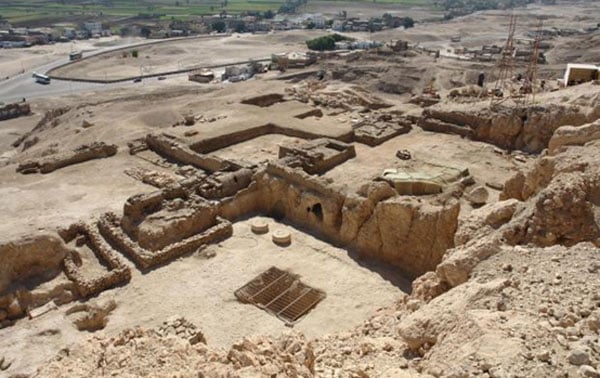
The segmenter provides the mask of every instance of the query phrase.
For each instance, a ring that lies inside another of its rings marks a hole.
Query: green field
[[[269,10],[276,12],[286,0],[229,0],[225,1],[211,0],[50,0],[0,0],[0,16],[15,24],[32,23],[44,21],[70,21],[92,17],[128,17],[146,14],[158,14],[165,18],[175,18],[179,19],[196,16],[217,14],[224,10],[231,14],[238,14],[248,11],[258,11],[263,12]],[[433,4],[433,0],[353,0],[353,2],[388,4],[396,4],[404,6]],[[330,0],[333,4],[336,0]]]

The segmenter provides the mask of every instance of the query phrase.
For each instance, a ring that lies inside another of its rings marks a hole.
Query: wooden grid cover
[[[293,325],[297,322],[323,299],[327,296],[323,291],[312,288],[302,283],[298,277],[275,267],[271,267],[266,271],[255,278],[239,289],[235,293],[236,297],[243,303],[251,303],[279,318],[289,325]]]

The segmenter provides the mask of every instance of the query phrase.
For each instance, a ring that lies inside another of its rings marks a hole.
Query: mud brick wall
[[[120,226],[120,219],[113,213],[105,213],[100,218],[98,222],[98,227],[103,237],[116,249],[123,253],[136,263],[137,266],[143,268],[148,268],[149,266],[147,262],[151,258],[150,251],[147,251],[138,246],[123,230]]]
[[[68,278],[74,282],[80,295],[86,297],[97,294],[105,290],[130,281],[131,275],[130,269],[125,265],[115,250],[110,247],[102,237],[96,228],[83,223],[76,223],[61,235],[68,242],[78,235],[83,235],[87,238],[91,250],[96,254],[97,258],[107,263],[111,270],[107,273],[97,277],[87,277],[77,265],[71,255],[67,256],[64,261],[64,271]]]
[[[223,240],[232,235],[232,226],[230,222],[220,217],[217,217],[216,224],[205,231],[168,246],[159,251],[152,252],[142,248],[129,237],[119,226],[119,221],[117,216],[112,213],[107,213],[101,217],[98,222],[98,226],[102,234],[111,244],[131,258],[141,269],[147,269],[175,258],[194,251],[203,245]]]
[[[402,120],[397,124],[385,124],[381,125],[377,124],[368,124],[365,122],[359,125],[354,125],[354,141],[371,146],[377,146],[399,135],[409,133],[412,128],[410,121],[406,120]]]
[[[247,141],[254,138],[268,134],[278,134],[305,139],[315,139],[327,136],[295,129],[282,127],[274,124],[269,123],[264,125],[242,130],[228,134],[202,140],[195,143],[190,146],[195,152],[206,154],[229,146]],[[345,142],[351,142],[353,137],[351,131],[347,134],[342,135],[339,139]]]
[[[229,162],[214,156],[206,156],[198,153],[186,146],[179,143],[175,140],[171,139],[164,135],[157,135],[149,134],[146,138],[146,142],[149,148],[160,155],[183,164],[191,165],[195,167],[209,172],[213,172],[225,169],[231,165]]]
[[[0,107],[0,120],[4,120],[19,117],[23,115],[27,115],[31,113],[30,107],[28,103],[16,103],[14,104],[10,104]]]
[[[319,177],[314,177],[300,170],[287,167],[277,163],[269,163],[266,169],[266,173],[279,177],[290,183],[305,187],[311,190],[332,198],[334,200],[343,202],[344,195],[334,188],[333,188],[323,179]]]
[[[49,173],[60,168],[90,160],[109,157],[115,155],[118,149],[116,145],[107,145],[102,142],[96,142],[90,145],[83,145],[71,151],[49,156],[36,160],[29,161],[19,164],[16,171],[23,174],[36,173]]]

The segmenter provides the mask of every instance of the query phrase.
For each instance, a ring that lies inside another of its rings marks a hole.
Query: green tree
[[[246,26],[244,22],[243,21],[239,21],[235,23],[234,27],[234,31],[237,33],[244,33],[246,30]]]
[[[152,32],[150,28],[146,26],[145,26],[141,28],[140,32],[141,36],[146,37],[144,38],[149,38]]]
[[[336,33],[337,34],[332,34],[320,37],[310,40],[306,41],[307,47],[311,50],[321,51],[330,50],[335,50],[335,43],[340,41],[347,40],[352,40],[351,38],[345,37]]]
[[[226,31],[227,27],[224,21],[220,20],[216,21],[211,24],[211,29],[219,33],[222,33]]]
[[[414,27],[414,20],[410,17],[405,17],[402,22],[402,26],[406,29]]]

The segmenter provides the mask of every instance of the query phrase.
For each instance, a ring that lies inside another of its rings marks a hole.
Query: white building
[[[563,85],[567,86],[600,79],[600,67],[592,64],[575,64],[569,63],[565,72],[563,80]]]
[[[86,31],[93,35],[96,34],[101,34],[102,32],[102,24],[99,22],[84,22],[83,26]]]

